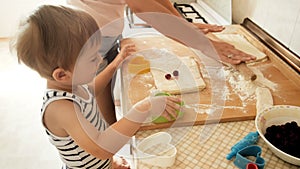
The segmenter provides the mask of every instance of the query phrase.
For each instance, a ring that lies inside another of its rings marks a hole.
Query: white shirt
[[[121,34],[123,30],[124,24],[124,10],[125,4],[126,6],[125,0],[67,0],[67,3],[74,6],[84,10],[86,11],[93,16],[97,23],[101,29],[101,32],[103,36],[117,36]]]
[[[124,10],[125,4],[126,6],[125,0],[67,0],[67,3],[78,8],[83,10],[89,13],[96,21],[101,30],[102,40],[102,42],[100,52],[103,57],[117,42],[117,41],[121,39],[121,35],[123,31],[124,25]]]

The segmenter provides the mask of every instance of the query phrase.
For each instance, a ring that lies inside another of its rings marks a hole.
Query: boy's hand
[[[134,44],[126,44],[127,45],[123,45],[121,48],[120,52],[113,61],[115,66],[118,67],[121,62],[122,64],[122,62],[125,58],[129,56],[136,51],[136,48]]]
[[[178,114],[177,112],[179,111],[181,107],[179,103],[183,102],[179,98],[172,96],[158,96],[156,97],[148,97],[140,101],[133,106],[131,110],[127,113],[125,117],[131,121],[141,123],[147,123],[153,121],[147,121],[148,116],[149,117],[159,117],[159,116],[163,117],[169,121],[171,121],[177,118]]]
[[[164,112],[161,115],[161,116],[166,118],[168,121],[172,121],[172,118],[175,119],[177,118],[178,114],[177,112],[179,111],[181,107],[179,103],[181,103],[181,99],[178,98],[173,96],[166,96],[166,104]]]
[[[127,44],[123,46],[122,45],[120,52],[117,57],[121,57],[119,58],[123,60],[122,61],[127,57],[134,53],[135,51],[136,53],[136,48],[134,44]]]
[[[178,115],[177,112],[181,107],[179,103],[181,103],[181,99],[178,98],[173,96],[155,96],[157,97],[152,97],[144,99],[142,102],[144,102],[142,108],[139,110],[145,111],[149,111],[151,116],[160,116],[164,117],[169,121],[171,121],[173,119],[171,118],[176,119]]]

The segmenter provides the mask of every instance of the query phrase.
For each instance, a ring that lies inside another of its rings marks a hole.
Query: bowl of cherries
[[[300,111],[300,107],[295,106],[283,105],[275,105],[277,106],[270,107],[264,110],[257,115],[255,121],[256,128],[259,133],[260,137],[264,140],[270,150],[277,156],[283,160],[292,164],[300,166]]]

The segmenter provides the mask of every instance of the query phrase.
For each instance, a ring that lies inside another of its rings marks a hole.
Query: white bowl
[[[265,133],[267,128],[273,125],[280,125],[293,121],[297,122],[298,126],[300,125],[300,107],[295,106],[283,105],[278,105],[266,109],[258,114],[256,117],[255,122],[256,128],[259,133],[260,137],[264,140],[273,153],[283,160],[292,164],[296,165],[300,165],[300,158],[297,158],[284,152],[277,148],[268,141],[264,136]]]

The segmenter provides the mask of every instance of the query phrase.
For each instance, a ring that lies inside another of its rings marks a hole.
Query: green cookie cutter
[[[171,120],[169,120],[162,116],[157,116],[159,117],[152,117],[152,122],[157,124],[161,123],[165,123],[177,120],[173,117],[172,116]],[[154,95],[157,96],[170,96],[172,95],[166,92],[160,92]],[[184,114],[184,113],[178,110],[176,110],[177,116],[178,114],[177,118],[181,118]],[[184,104],[184,102],[182,101],[179,103],[177,103],[181,106],[185,105]]]

